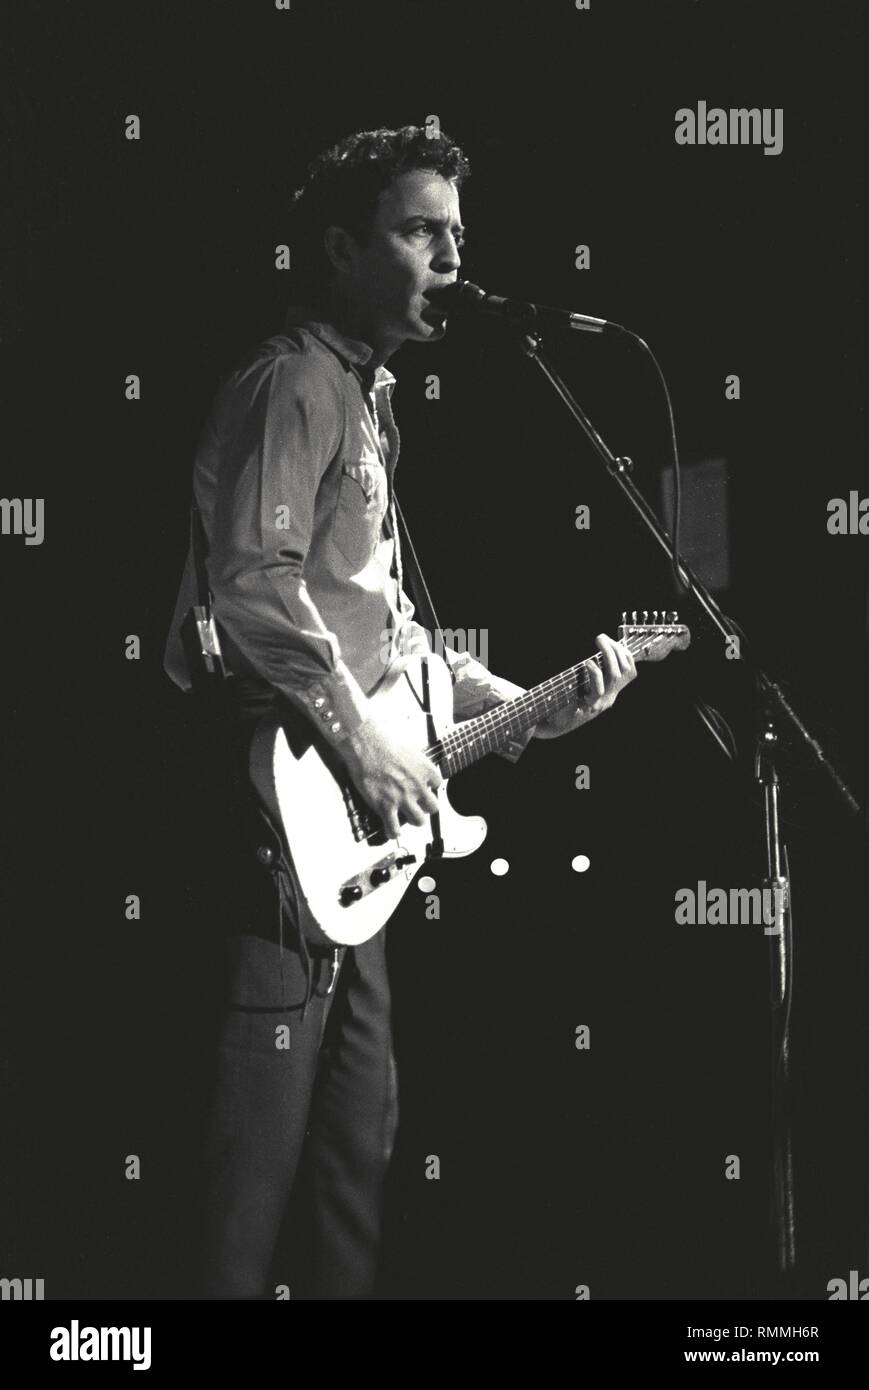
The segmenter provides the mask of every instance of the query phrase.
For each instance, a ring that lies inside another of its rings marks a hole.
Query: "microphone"
[[[499,318],[518,328],[550,328],[588,332],[633,338],[634,334],[617,323],[563,309],[506,298],[486,293],[477,285],[464,280],[458,280],[448,285],[425,292],[425,297],[445,314],[458,313],[471,315],[481,314]]]

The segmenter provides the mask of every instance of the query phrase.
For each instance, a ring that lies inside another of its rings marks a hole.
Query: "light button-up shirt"
[[[193,486],[207,541],[207,573],[226,666],[235,674],[259,677],[308,714],[339,749],[368,716],[368,696],[410,653],[431,649],[401,583],[400,555],[390,523],[395,514],[390,505],[400,443],[390,400],[397,380],[383,365],[370,370],[371,348],[310,317],[305,309],[291,309],[283,332],[258,345],[221,384],[202,434],[194,465]],[[454,718],[467,718],[493,707],[520,688],[489,673],[479,661],[444,647],[443,654],[454,674]],[[181,622],[197,599],[192,547],[187,557],[164,658],[165,671],[184,691],[192,684],[180,636]],[[529,731],[504,752],[515,760],[529,740]]]

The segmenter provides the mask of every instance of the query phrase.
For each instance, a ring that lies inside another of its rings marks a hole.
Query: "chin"
[[[436,322],[431,322],[420,316],[419,323],[422,327],[417,330],[417,339],[423,341],[427,341],[439,339],[443,337],[446,331],[446,319]]]

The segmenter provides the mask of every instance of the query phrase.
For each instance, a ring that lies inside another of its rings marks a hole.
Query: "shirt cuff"
[[[343,660],[338,660],[334,671],[291,688],[284,687],[284,692],[308,717],[325,739],[340,752],[345,750],[370,714],[370,705],[360,686]]]

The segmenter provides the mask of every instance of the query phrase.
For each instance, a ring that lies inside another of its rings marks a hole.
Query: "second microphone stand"
[[[755,776],[763,787],[766,853],[765,901],[775,903],[775,918],[770,936],[771,1136],[771,1215],[778,1268],[783,1274],[793,1270],[796,1260],[796,1228],[790,1115],[788,1053],[792,968],[791,887],[787,870],[787,852],[780,839],[780,783],[775,760],[779,742],[778,721],[788,725],[824,771],[850,814],[859,817],[860,805],[777,685],[752,658],[749,662],[757,690],[757,730]],[[542,349],[540,334],[520,330],[519,347],[540,369],[593,447],[611,477],[662,550],[669,556],[685,589],[725,640],[739,637],[741,657],[747,646],[742,628],[728,617],[687,565],[675,555],[673,541],[633,481],[631,459],[614,456]],[[712,735],[719,738],[702,707],[697,710]],[[646,345],[635,339],[647,352]]]

